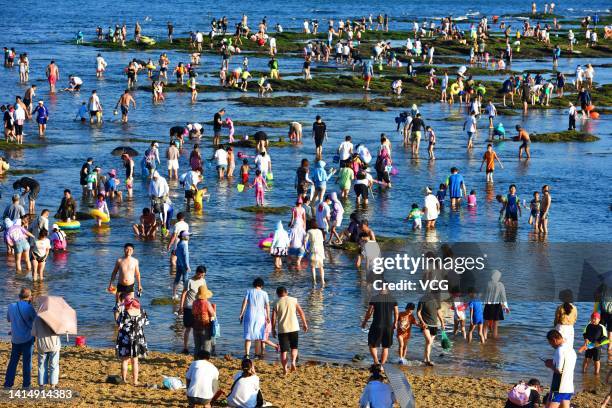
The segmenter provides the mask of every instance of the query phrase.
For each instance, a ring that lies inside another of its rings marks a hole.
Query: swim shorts
[[[47,260],[47,256],[46,254],[42,256],[37,255],[36,253],[32,252],[32,259],[35,260],[40,263],[44,262]],[[596,361],[598,361],[597,359]]]
[[[368,198],[369,189],[368,191],[368,186],[364,184],[355,184],[354,187],[354,193],[355,191],[357,197],[363,196],[364,200]]]
[[[134,283],[133,283],[129,285],[125,285],[119,284],[117,286],[117,293],[124,293],[126,294],[134,292]]]
[[[128,106],[126,105],[121,105],[121,107],[120,105],[121,111],[123,115],[127,115],[129,111]]]
[[[601,355],[601,349],[597,347],[591,349],[589,349],[585,351],[584,359],[593,359],[593,361],[600,361]]]
[[[184,308],[183,311],[183,324],[185,328],[191,328],[193,325],[194,320],[193,313],[191,308]]]
[[[572,399],[573,393],[566,393],[550,392],[549,402],[553,402],[560,403],[564,401],[568,401]]]
[[[526,148],[530,145],[530,141],[523,141],[523,142],[520,147],[522,148]]]
[[[168,160],[167,169],[170,170],[178,170],[179,167],[178,160],[174,159],[175,160]]]
[[[279,343],[281,352],[288,352],[291,350],[298,349],[298,331],[287,333],[279,333],[278,336]]]
[[[23,239],[18,241],[17,240],[14,244],[15,252],[17,254],[25,252],[29,250],[30,246],[27,240]]]
[[[55,84],[57,80],[57,78],[53,75],[49,75],[48,80],[49,84],[54,85],[55,85]]]
[[[392,327],[384,328],[370,327],[368,334],[368,345],[371,347],[377,347],[381,346],[384,348],[390,348],[393,344],[393,337],[394,331]]]
[[[317,147],[321,147],[323,145],[324,139],[323,137],[315,137],[315,146]]]
[[[369,81],[373,78],[369,75],[364,75],[363,78],[365,81]]]
[[[305,253],[305,250],[302,248],[289,248],[288,253],[289,256],[304,257]]]
[[[189,402],[190,406],[201,405],[205,406],[211,402],[211,399],[207,399],[195,397],[187,397]]]

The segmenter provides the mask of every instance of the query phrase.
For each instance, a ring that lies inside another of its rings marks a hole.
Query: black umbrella
[[[111,154],[114,156],[122,156],[123,154],[127,154],[128,156],[133,157],[138,155],[138,152],[134,149],[128,146],[120,146],[112,150]]]
[[[28,186],[30,190],[34,192],[38,192],[40,189],[39,183],[36,180],[29,177],[22,177],[13,183],[13,189],[17,190],[18,189],[24,189]]]
[[[32,195],[32,199],[36,199],[36,197],[40,191],[40,185],[37,181],[32,178],[28,177],[23,177],[13,183],[13,189],[16,190],[22,189],[25,190],[28,186]]]
[[[253,136],[255,140],[266,140],[268,136],[266,132],[262,131],[257,131]]]

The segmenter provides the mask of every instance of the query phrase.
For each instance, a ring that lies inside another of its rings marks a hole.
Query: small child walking
[[[540,216],[540,208],[541,206],[540,195],[538,191],[533,192],[533,198],[530,202],[530,211],[529,224],[533,226],[535,234],[539,232]]]
[[[265,191],[268,187],[267,183],[260,170],[256,170],[254,182],[249,186],[255,189],[256,203],[257,206],[264,206],[264,201]]]
[[[434,131],[431,127],[432,126],[427,126],[426,129],[428,140],[429,141],[428,148],[429,160],[435,160],[434,149],[436,142],[436,135]]]
[[[242,165],[241,165],[240,169],[241,177],[241,181],[243,185],[247,185],[249,181],[249,176],[250,168],[247,159],[243,159]]]
[[[608,339],[608,334],[606,328],[600,323],[601,315],[597,312],[592,313],[590,323],[585,328],[583,332],[584,344],[578,352],[585,352],[582,368],[582,372],[586,373],[590,361],[593,360],[594,370],[594,374],[599,374],[600,370],[601,347],[601,343]]]
[[[399,361],[398,364],[407,364],[406,356],[411,334],[411,329],[412,325],[416,325],[417,323],[413,313],[415,309],[415,304],[411,302],[406,305],[405,310],[399,314],[398,319],[397,332]]]
[[[467,206],[473,208],[475,208],[477,203],[477,199],[475,190],[471,190],[470,193],[467,198]]]
[[[451,296],[452,296],[453,306],[452,304],[454,325],[453,330],[453,336],[456,336],[460,330],[465,340],[466,338],[466,330],[465,326],[466,314],[466,305],[461,299],[459,292],[453,292]]]
[[[480,343],[484,344],[486,340],[484,336],[483,328],[484,322],[484,307],[482,301],[478,299],[474,289],[468,289],[468,295],[470,299],[468,306],[470,313],[470,329],[468,335],[468,343],[471,343],[475,329],[477,328],[480,339]]]
[[[408,221],[412,221],[412,229],[415,230],[420,230],[422,227],[422,216],[423,214],[418,204],[414,203],[413,203],[411,207],[411,210],[408,216]]]
[[[447,187],[445,183],[441,183],[439,186],[439,189],[436,194],[436,198],[437,198],[441,208],[444,206],[444,202],[446,194],[446,191]]]

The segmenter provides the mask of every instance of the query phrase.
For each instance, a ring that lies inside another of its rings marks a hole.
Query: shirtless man
[[[128,123],[128,117],[129,107],[132,103],[135,110],[136,106],[136,103],[134,99],[130,94],[128,89],[126,89],[119,99],[115,107],[115,111],[120,105],[122,116],[122,123]]]
[[[36,95],[36,89],[37,87],[34,83],[31,87],[26,90],[24,96],[23,101],[27,108],[26,113],[30,118],[32,113],[33,108],[32,103],[33,100]]]
[[[46,69],[47,78],[50,86],[50,93],[55,93],[56,89],[55,86],[57,82],[59,79],[59,69],[54,60],[52,60],[49,64]]]
[[[149,208],[144,208],[142,214],[140,218],[140,224],[133,224],[133,230],[136,236],[140,238],[154,238],[157,230],[157,221],[155,215],[151,212]]]
[[[130,243],[126,243],[124,246],[124,257],[117,260],[109,283],[108,290],[109,292],[113,290],[113,282],[118,274],[116,293],[116,303],[119,304],[119,300],[122,293],[126,295],[134,296],[134,285],[136,280],[138,284],[138,295],[140,296],[143,290],[141,283],[141,277],[139,269],[139,263],[137,259],[132,257],[134,250],[134,246]],[[115,311],[116,318],[119,312]]]
[[[548,185],[544,185],[542,188],[542,195],[540,213],[540,230],[543,234],[547,234],[548,230],[549,211],[551,206],[552,198],[550,194]]]
[[[519,148],[518,158],[521,159],[523,150],[525,151],[526,158],[530,160],[530,153],[529,146],[531,142],[530,137],[528,132],[519,125],[515,126],[518,133],[518,140],[523,142]]]

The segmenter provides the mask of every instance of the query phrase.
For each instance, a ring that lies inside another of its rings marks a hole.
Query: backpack
[[[509,391],[508,396],[508,400],[512,403],[519,406],[523,406],[528,405],[531,392],[531,389],[526,383],[522,382],[515,386]]]

